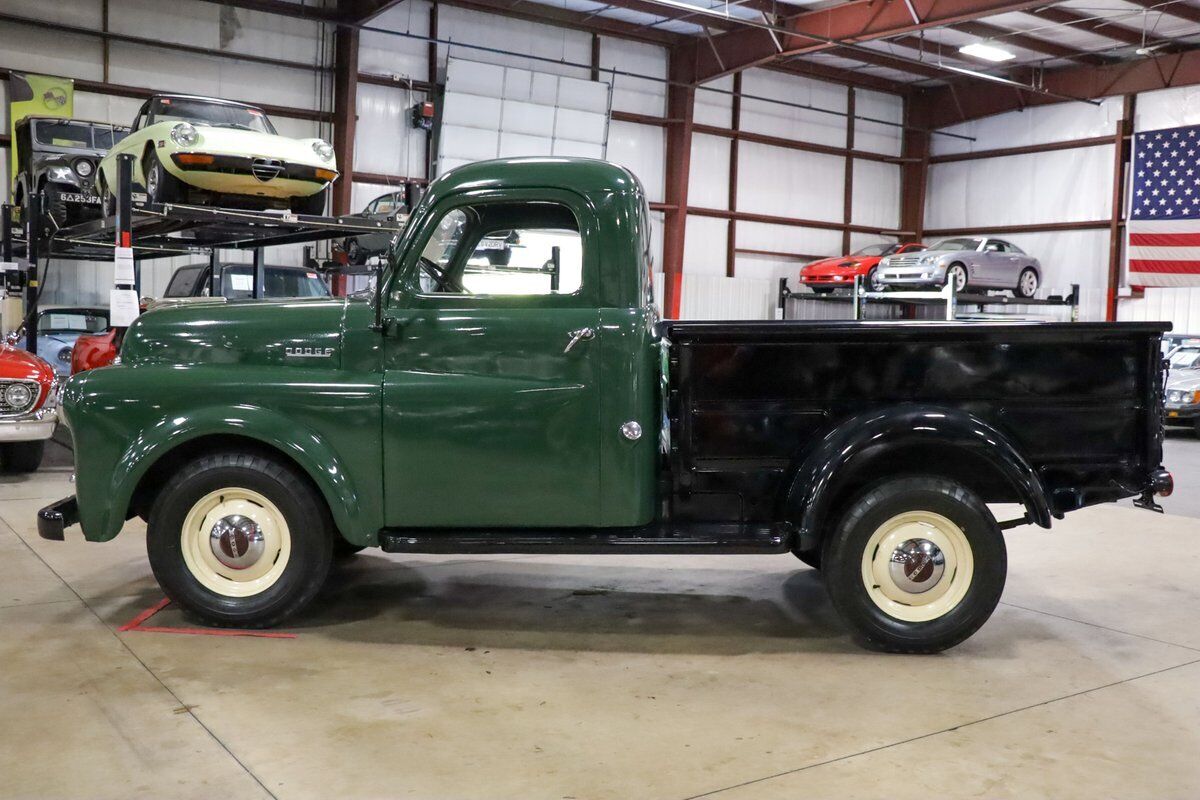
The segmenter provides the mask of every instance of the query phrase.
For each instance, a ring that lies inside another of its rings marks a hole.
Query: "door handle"
[[[570,340],[564,349],[563,354],[569,353],[579,342],[595,338],[595,330],[589,327],[585,327],[574,331],[569,332]]]

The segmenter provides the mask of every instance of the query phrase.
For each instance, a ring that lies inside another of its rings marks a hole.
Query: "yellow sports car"
[[[101,160],[95,186],[106,216],[113,214],[117,156],[125,152],[134,155],[133,182],[143,188],[150,203],[200,203],[261,209],[277,208],[314,216],[324,213],[327,188],[338,175],[332,145],[320,139],[295,139],[279,135],[263,110],[247,104],[211,98],[157,93],[144,103],[133,122],[132,131]]]

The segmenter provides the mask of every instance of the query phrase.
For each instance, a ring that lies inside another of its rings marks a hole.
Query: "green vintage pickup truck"
[[[136,515],[146,520],[149,563],[166,593],[205,623],[230,626],[274,626],[303,608],[320,589],[335,556],[373,545],[389,552],[791,553],[822,572],[835,606],[861,641],[884,651],[933,652],[959,643],[982,625],[998,602],[1007,569],[1002,529],[1027,522],[1043,526],[1079,507],[1133,496],[1147,508],[1172,485],[1161,465],[1162,324],[1104,324],[660,322],[653,303],[649,211],[642,188],[630,172],[606,162],[550,158],[482,162],[457,169],[433,182],[390,257],[374,299],[317,298],[300,301],[234,301],[151,310],[130,326],[117,364],[73,376],[64,391],[63,414],[75,441],[77,494],[39,511],[40,535],[57,540],[77,522],[88,541],[109,541]],[[479,243],[504,231],[515,244],[502,265],[480,253]],[[1022,515],[999,523],[985,503],[1020,503]]]

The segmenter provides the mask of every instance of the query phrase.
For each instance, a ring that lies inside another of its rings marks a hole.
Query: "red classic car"
[[[891,243],[882,243],[865,247],[849,255],[825,259],[810,263],[801,268],[799,279],[802,284],[808,286],[816,293],[828,293],[839,287],[850,288],[853,284],[855,276],[863,276],[866,287],[872,291],[882,291],[884,287],[876,280],[876,267],[882,258],[889,255],[924,250],[926,245],[915,243],[895,244]]]
[[[42,359],[22,349],[0,342],[0,467],[9,472],[30,472],[37,469],[42,459],[45,443],[52,435],[57,421],[58,385],[54,368]]]

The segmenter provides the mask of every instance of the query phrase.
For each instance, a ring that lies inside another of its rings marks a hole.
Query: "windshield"
[[[1182,347],[1175,350],[1170,357],[1170,367],[1173,369],[1193,369],[1200,366],[1200,348],[1184,348]]]
[[[977,250],[982,240],[974,238],[957,238],[944,240],[934,245],[928,249],[939,251]]]
[[[86,309],[58,309],[44,312],[40,316],[38,326],[39,334],[84,333],[95,333],[105,331],[108,327],[108,316],[98,310]]]
[[[883,256],[891,254],[897,249],[898,245],[894,244],[883,243],[865,247],[851,254],[855,256]]]
[[[108,150],[114,144],[114,139],[119,142],[127,133],[122,130],[115,132],[111,126],[73,121],[41,121],[35,124],[35,139],[40,144],[57,147],[85,149]]]
[[[264,270],[264,279],[263,296],[267,298],[329,297],[330,292],[318,273],[303,269],[294,269],[266,266]],[[228,299],[244,299],[253,297],[253,267],[249,265],[225,266],[222,272],[223,289],[222,294]]]
[[[213,102],[201,99],[164,97],[156,99],[152,105],[150,124],[155,124],[166,121],[182,121],[275,134],[275,130],[263,111],[254,107]]]

